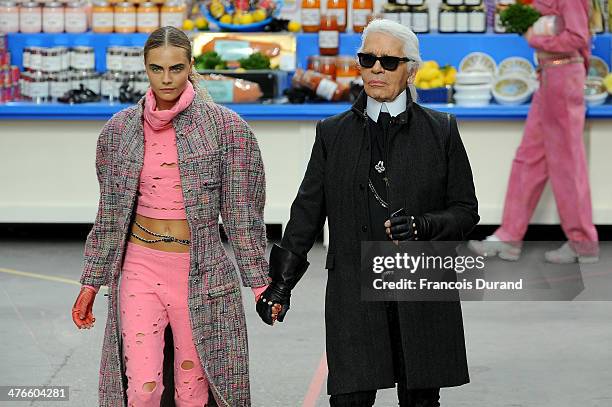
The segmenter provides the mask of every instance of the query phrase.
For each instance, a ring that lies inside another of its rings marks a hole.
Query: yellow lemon
[[[198,17],[195,21],[195,25],[198,29],[199,30],[207,30],[208,28],[208,21],[203,17]]]
[[[456,81],[456,77],[457,73],[456,69],[452,68],[446,72],[446,73],[444,81],[446,85],[453,85]]]
[[[428,69],[428,68],[439,69],[439,66],[437,62],[432,60],[424,62],[423,67],[423,68]]]
[[[228,14],[225,14],[218,20],[222,23],[227,24],[231,24],[232,22],[232,16]]]
[[[301,24],[298,22],[294,21],[290,21],[288,24],[288,31],[293,32],[300,32],[301,30]]]
[[[240,24],[242,14],[240,13],[235,13],[232,17],[232,24],[235,25],[240,25],[241,23]]]
[[[258,22],[262,21],[266,19],[267,15],[266,11],[263,9],[259,8],[252,13],[252,17],[254,22]]]
[[[431,86],[428,81],[424,81],[420,83],[418,87],[421,89],[430,89],[431,87]]]
[[[420,79],[425,81],[429,81],[433,79],[437,76],[439,72],[437,69],[429,67],[423,68],[425,69],[420,70]]]
[[[444,87],[445,85],[444,80],[440,78],[438,79],[432,80],[430,83],[431,88],[437,88]]]
[[[213,1],[210,5],[209,9],[211,14],[215,19],[218,19],[225,14],[225,8],[222,3],[217,1]]]
[[[245,25],[252,24],[253,22],[253,18],[251,14],[249,13],[247,13],[240,16],[239,19],[240,24]]]
[[[191,20],[187,19],[183,21],[183,25],[182,26],[183,30],[187,31],[191,31],[194,30],[195,26],[195,23]]]
[[[604,78],[603,82],[608,92],[612,92],[612,73],[610,74],[609,74]]]

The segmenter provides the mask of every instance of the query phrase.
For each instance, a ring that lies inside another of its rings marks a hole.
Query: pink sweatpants
[[[164,341],[164,330],[169,322],[171,326],[175,345],[174,356],[175,400],[177,407],[201,407],[207,405],[209,385],[201,365],[193,340],[189,317],[188,296],[189,253],[170,253],[152,249],[128,242],[122,272],[120,286],[120,305],[123,348],[128,380],[128,407],[159,406],[163,389],[163,374],[162,370]],[[154,383],[154,389],[150,392],[151,384],[144,388],[145,383]]]
[[[541,74],[539,90],[535,92],[526,123],[523,138],[514,158],[504,208],[502,224],[494,234],[502,240],[518,242],[522,240],[546,183],[550,179],[560,218],[562,228],[573,249],[580,254],[595,254],[598,250],[598,236],[592,221],[592,208],[583,135],[585,112],[583,92],[585,79],[585,69],[583,63],[574,63],[560,66],[545,68]]]

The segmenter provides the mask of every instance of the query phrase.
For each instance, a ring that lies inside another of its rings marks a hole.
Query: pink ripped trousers
[[[523,138],[514,158],[504,206],[502,225],[493,233],[503,241],[522,241],[529,223],[546,183],[550,178],[562,228],[571,246],[577,253],[586,255],[598,253],[598,236],[592,220],[592,209],[583,133],[585,118],[584,96],[585,68],[582,63],[571,63],[566,65],[544,68],[541,73],[539,90],[535,92],[526,123]]]
[[[201,365],[193,340],[189,315],[188,296],[189,253],[164,252],[128,242],[124,260],[120,284],[120,311],[124,358],[128,380],[128,407],[159,407],[163,388],[163,363],[164,331],[169,322],[171,326],[175,348],[174,353],[175,402],[177,407],[201,407],[207,405],[209,385]]]

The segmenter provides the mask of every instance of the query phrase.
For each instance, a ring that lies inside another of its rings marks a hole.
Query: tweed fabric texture
[[[266,238],[263,214],[265,199],[265,180],[263,164],[256,138],[247,124],[235,113],[206,99],[199,92],[191,105],[174,118],[179,169],[187,218],[191,233],[190,260],[188,299],[192,333],[198,353],[217,403],[221,406],[250,406],[247,332],[238,276],[222,245],[218,229],[219,213],[230,239],[243,285],[250,287],[264,286],[269,283],[267,262],[265,258]],[[81,283],[94,286],[109,285],[108,313],[100,368],[99,399],[100,407],[125,406],[125,391],[122,380],[123,364],[118,306],[118,286],[129,228],[133,217],[144,155],[143,98],[139,103],[116,114],[106,123],[97,141],[96,167],[100,188],[99,207],[94,225],[86,240]]]

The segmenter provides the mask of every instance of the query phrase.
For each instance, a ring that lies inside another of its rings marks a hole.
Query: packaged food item
[[[183,21],[186,17],[186,7],[185,3],[181,0],[167,0],[162,7],[160,16],[161,20],[161,26],[173,26],[179,28],[181,28],[183,24]]]
[[[354,0],[353,3],[352,15],[353,27],[353,31],[356,33],[362,33],[364,29],[367,25],[372,16],[373,10],[373,0]]]
[[[207,75],[202,75],[201,85],[204,86],[215,102],[220,103],[252,103],[258,101],[263,95],[261,90],[259,84],[241,79],[233,78],[227,76],[216,74],[209,74]]]
[[[114,24],[114,16],[113,9],[106,0],[98,0],[93,4],[92,11],[92,31],[96,33],[112,33]]]
[[[337,55],[339,50],[339,33],[336,15],[328,14],[323,14],[321,17],[321,25],[319,33],[319,53],[322,55],[326,55],[330,56]]]
[[[316,93],[316,95],[324,99],[335,102],[343,100],[347,98],[350,90],[349,86],[329,79],[323,74],[314,71],[308,70],[297,69],[292,79],[292,87],[304,87]]]
[[[134,33],[136,30],[136,9],[132,3],[127,2],[123,2],[116,5],[114,9],[114,28],[115,32],[120,33]]]
[[[65,31],[69,33],[79,33],[86,32],[88,24],[87,19],[87,15],[86,8],[84,3],[80,1],[74,1],[67,4],[65,11]]]
[[[302,30],[305,32],[318,32],[320,28],[320,0],[303,0],[301,8],[301,12]]]
[[[155,31],[159,26],[159,12],[158,8],[154,3],[150,2],[146,2],[139,5],[137,15],[137,31],[143,33],[149,33]]]
[[[345,32],[347,24],[347,0],[327,0],[327,14],[336,16],[337,26],[337,30],[340,32]]]
[[[354,57],[345,55],[346,56],[338,56],[336,59],[336,75],[335,80],[339,83],[349,86],[351,82],[357,79],[360,75],[359,68],[358,68],[356,59]]]
[[[13,33],[19,31],[19,6],[13,1],[2,1],[0,4],[0,32],[5,33]]]
[[[51,3],[46,3],[42,11],[42,31],[46,33],[60,33],[64,32],[65,23],[64,8],[63,4],[58,2],[49,2]]]
[[[233,37],[225,37],[223,38],[215,38],[203,45],[201,51],[202,55],[207,52],[214,51],[224,60],[228,62],[233,61],[237,61],[240,59],[249,57],[253,53],[259,52],[270,58],[278,56],[281,50],[280,44],[272,42],[266,42],[245,40]]]
[[[19,20],[20,31],[23,33],[40,33],[42,28],[42,10],[38,2],[28,2],[23,4],[20,9]]]

